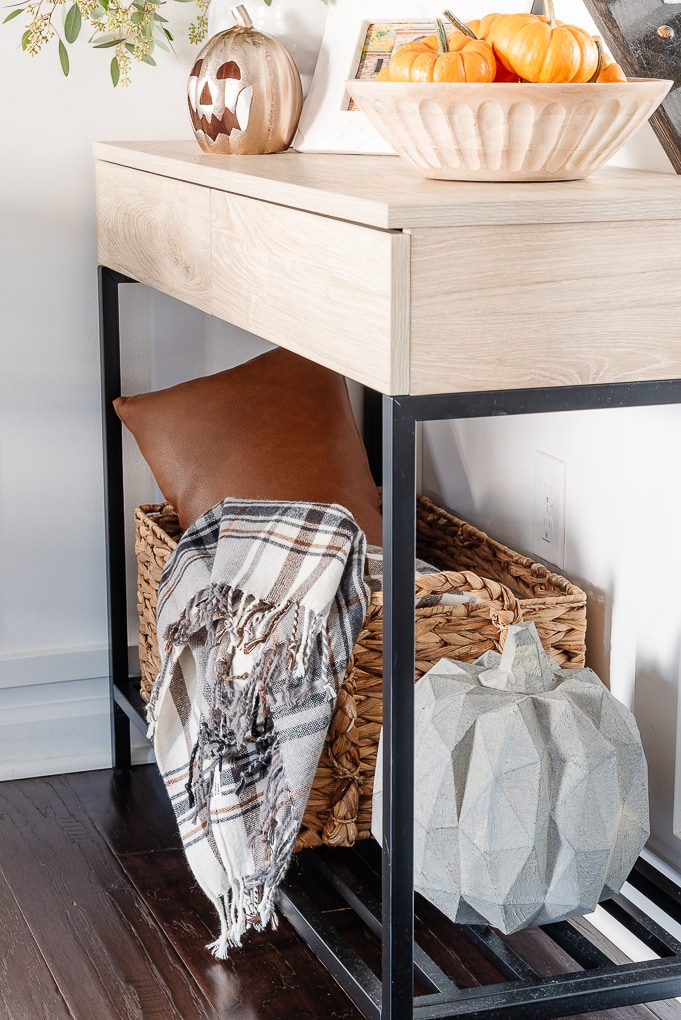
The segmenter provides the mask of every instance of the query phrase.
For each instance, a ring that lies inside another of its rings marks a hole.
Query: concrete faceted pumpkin
[[[236,26],[212,37],[199,53],[188,80],[188,101],[191,120],[198,143],[204,152],[215,154],[256,154],[278,152],[288,148],[295,132],[302,108],[302,89],[299,72],[288,51],[273,37],[255,30],[245,7],[239,6],[231,10]]]
[[[506,933],[591,912],[600,900],[619,892],[649,835],[647,768],[635,719],[589,669],[560,669],[544,652],[533,622],[509,626],[503,652],[487,652],[472,664],[443,659],[419,680],[415,688],[416,710],[414,872],[415,888],[456,923],[489,923]],[[374,790],[372,832],[381,840],[382,778],[378,767]]]

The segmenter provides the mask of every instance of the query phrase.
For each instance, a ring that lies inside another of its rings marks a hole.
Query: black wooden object
[[[681,3],[663,3],[658,0],[584,0],[585,6],[601,33],[605,44],[628,77],[662,78],[672,80],[674,84],[664,101],[649,120],[652,127],[677,173],[681,173]]]

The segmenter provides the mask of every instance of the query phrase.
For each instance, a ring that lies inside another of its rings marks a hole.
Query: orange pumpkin
[[[600,82],[627,82],[627,77],[622,68],[604,48],[600,37],[594,37],[599,50],[599,63],[598,72],[595,77],[595,81]]]
[[[519,76],[514,72],[507,69],[500,60],[497,60],[495,54],[495,59],[497,67],[494,82],[515,82],[519,81]],[[475,37],[479,39],[483,38],[482,32],[480,31],[481,19],[473,19],[466,23],[468,30]],[[455,25],[457,19],[446,9],[443,14]]]
[[[545,0],[546,17],[527,14],[491,14],[482,19],[480,25],[480,35],[492,45],[496,58],[510,71],[517,73],[521,79],[532,82],[586,82],[592,77],[598,65],[598,50],[594,38],[585,30],[573,25],[566,25],[555,20],[553,0]]]
[[[507,40],[512,37],[514,33],[540,20],[539,16],[528,13],[515,14],[514,15],[491,13],[478,20],[469,23],[476,36],[485,40],[492,46],[500,73],[504,73],[509,76],[509,80],[519,80],[519,76],[504,60],[503,51]]]
[[[496,61],[491,46],[484,41],[457,31],[446,32],[444,25],[439,19],[436,23],[436,34],[402,45],[391,57],[386,75],[380,74],[380,80],[422,82],[492,82],[496,73]]]
[[[625,82],[628,80],[626,75],[620,65],[612,59],[605,58],[603,66],[597,78],[597,82]]]

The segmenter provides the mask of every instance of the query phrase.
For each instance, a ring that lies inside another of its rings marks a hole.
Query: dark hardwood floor
[[[142,766],[120,775],[103,771],[0,783],[0,1020],[205,1020],[229,1017],[249,1020],[361,1020],[358,1011],[283,918],[277,931],[257,934],[225,962],[214,960],[204,946],[216,936],[214,912],[193,880],[181,850],[172,813],[154,766]],[[605,1020],[681,1020],[681,1006],[676,1002],[619,1008],[587,1016]],[[561,969],[566,961],[542,959],[547,949],[531,931],[516,939],[536,965]],[[475,975],[472,961],[457,957],[455,963],[473,982],[495,980],[495,975]],[[347,913],[327,904],[338,912],[340,927],[351,925]],[[448,946],[441,951],[454,959],[456,953]]]

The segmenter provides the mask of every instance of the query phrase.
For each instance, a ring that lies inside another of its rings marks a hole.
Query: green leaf
[[[156,62],[150,55],[146,55],[143,59],[143,61],[151,66],[155,67],[156,65],[157,67]]]
[[[81,13],[78,6],[75,2],[68,11],[65,18],[64,27],[65,36],[68,43],[73,43],[79,35],[82,23]]]
[[[166,52],[171,52],[170,47],[162,40],[156,37],[155,45],[159,47]]]
[[[119,40],[115,39],[112,39],[105,42],[93,44],[93,48],[113,48],[119,44]]]
[[[166,19],[158,13],[154,13],[153,18],[154,21],[161,23],[167,23],[169,19]]]
[[[60,38],[58,49],[60,62],[64,76],[68,76],[70,67],[68,53],[62,40]]]
[[[143,21],[145,17],[144,13],[140,11],[135,11],[131,16],[131,22],[134,24],[139,24]]]
[[[172,35],[169,30],[162,26],[162,30],[165,36],[169,42],[173,42],[174,41],[174,37]]]
[[[119,63],[117,57],[114,57],[111,62],[110,67],[110,73],[113,85],[115,87],[117,86],[120,79],[120,70]]]
[[[32,34],[30,29],[26,29],[22,35],[21,45],[24,52],[27,48],[31,39]]]
[[[25,8],[21,7],[12,12],[3,19],[3,24],[10,21],[18,16],[23,13],[24,9]]]

